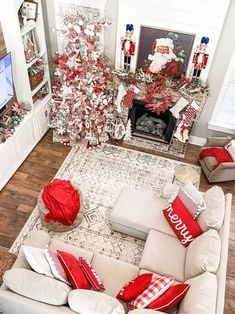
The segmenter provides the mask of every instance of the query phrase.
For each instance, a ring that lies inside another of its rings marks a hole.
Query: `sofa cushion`
[[[91,264],[97,272],[101,277],[105,288],[105,294],[115,297],[121,289],[127,282],[132,280],[138,275],[139,269],[138,267],[106,256],[99,254],[95,253],[93,258]]]
[[[45,250],[41,248],[37,248],[32,246],[23,245],[22,247],[25,257],[32,269],[36,272],[40,274],[43,274],[49,277],[53,277],[50,266],[45,256]]]
[[[90,289],[90,284],[80,267],[77,259],[72,254],[57,250],[57,253],[60,261],[69,280],[69,281],[74,289]]]
[[[214,273],[217,271],[220,261],[221,243],[220,238],[217,231],[213,229],[210,229],[195,239],[189,246],[187,250],[186,256],[185,267],[185,278],[186,280],[190,278],[194,277],[206,271]]]
[[[153,273],[147,273],[139,275],[136,278],[131,281],[130,281],[127,283],[125,285],[120,291],[116,297],[116,298],[127,302],[132,300],[138,296],[140,294],[149,286],[151,282],[153,277]]]
[[[139,265],[140,267],[159,274],[174,277],[177,281],[182,282],[184,281],[184,266],[185,262],[186,250],[177,238],[165,234],[155,230],[151,230],[148,235],[141,260]]]
[[[64,283],[52,278],[47,277],[26,269],[13,269],[6,271],[3,277],[5,283],[8,288],[16,293],[31,299],[53,305],[61,305],[66,304],[68,299],[68,295],[71,290],[69,286]]]
[[[84,314],[94,314],[92,313],[101,314],[125,314],[125,311],[121,303],[115,298],[96,291],[91,291],[76,289],[69,294],[68,301],[70,308],[77,313]]]
[[[50,249],[55,252],[58,250],[73,254],[78,260],[80,256],[81,256],[85,258],[90,262],[92,258],[94,253],[85,249],[80,248],[70,244],[68,244],[62,241],[55,238],[53,238],[50,243],[49,246]]]
[[[190,287],[190,285],[186,284],[178,284],[170,287],[167,291],[154,301],[146,307],[149,309],[159,310],[164,311],[173,307],[179,303],[185,296],[187,293]]]
[[[206,203],[206,210],[202,211],[199,216],[197,220],[198,224],[199,224],[203,231],[205,231],[211,228],[218,230],[221,228],[223,222],[225,210],[225,197],[223,191],[221,188],[222,187],[214,186],[211,188],[203,194],[203,197]]]
[[[162,276],[153,279],[150,284],[144,291],[128,304],[128,307],[131,309],[141,308],[145,308],[154,301],[162,295],[173,283],[174,279],[171,277],[166,276]]]
[[[202,231],[200,227],[197,223],[193,218],[188,210],[178,196],[176,196],[172,203],[165,209],[164,208],[163,213],[166,219],[177,236],[180,240],[181,243],[186,247],[199,235],[203,232]]]
[[[171,228],[165,219],[163,215],[162,210],[168,206],[168,202],[164,199],[154,195],[150,192],[144,192],[138,191],[132,188],[124,187],[120,193],[118,197],[117,201],[111,213],[111,217],[112,225],[114,229],[121,232],[125,231],[128,235],[140,237],[145,240],[151,228],[174,236],[175,235]],[[122,229],[123,226],[128,228]],[[134,232],[137,230],[139,232]]]
[[[217,280],[216,275],[205,271],[205,273],[190,279],[185,282],[191,286],[187,294],[181,302],[179,308],[179,313],[196,314],[215,314],[216,309],[217,291]]]

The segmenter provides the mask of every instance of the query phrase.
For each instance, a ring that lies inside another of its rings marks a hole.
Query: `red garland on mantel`
[[[144,100],[147,104],[145,106],[147,109],[158,114],[162,112],[164,112],[171,106],[172,102],[172,96],[170,92],[167,88],[163,87],[164,82],[165,84],[165,80],[166,79],[162,78],[158,81],[156,81],[147,86],[146,93],[144,99]]]

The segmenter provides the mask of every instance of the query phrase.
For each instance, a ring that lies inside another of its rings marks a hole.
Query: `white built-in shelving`
[[[0,144],[1,169],[0,172],[0,191],[35,146],[48,129],[48,109],[51,99],[51,87],[47,51],[44,26],[42,5],[41,0],[34,0],[38,5],[38,9],[36,22],[28,26],[21,27],[18,18],[18,12],[23,0],[10,0],[6,1],[0,1],[0,19],[6,46],[7,52],[11,52],[12,56],[14,85],[17,99],[18,102],[26,102],[30,104],[32,109],[17,128],[13,136],[4,143]],[[43,58],[45,64],[44,77],[41,83],[35,88],[32,91],[28,75],[28,70],[39,58]],[[23,41],[25,36],[33,30],[37,42],[38,50],[34,59],[27,63],[25,58]],[[48,93],[44,98],[35,100],[35,95],[42,87],[47,87]]]

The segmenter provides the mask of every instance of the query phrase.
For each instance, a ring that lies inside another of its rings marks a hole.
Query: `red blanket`
[[[233,160],[229,153],[228,152],[224,147],[210,147],[202,150],[199,156],[200,159],[202,159],[206,157],[213,157],[217,160],[217,164],[214,167],[215,170],[221,163],[229,162],[233,162]]]
[[[80,208],[80,199],[78,191],[74,189],[70,181],[64,180],[54,179],[53,182],[44,187],[44,189],[42,197],[45,204],[49,211],[49,213],[45,215],[45,220],[47,223],[52,220],[56,221],[64,225],[68,226],[73,224],[78,212]]]

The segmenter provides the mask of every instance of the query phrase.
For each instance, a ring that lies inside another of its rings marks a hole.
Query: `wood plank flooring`
[[[27,220],[36,205],[38,196],[43,186],[51,181],[67,155],[71,148],[63,145],[52,142],[52,133],[50,130],[43,138],[31,153],[0,193],[0,246],[7,248],[11,246]],[[235,223],[235,197],[233,197],[233,205],[231,217],[229,252],[227,275],[226,296],[224,314],[235,314]],[[193,164],[198,165],[197,158],[200,147],[189,145],[184,161]],[[217,184],[223,188],[225,193],[232,192],[235,196],[235,181]],[[201,174],[200,190],[205,191],[211,187],[203,173]],[[154,154],[161,155],[155,152],[152,152]]]

